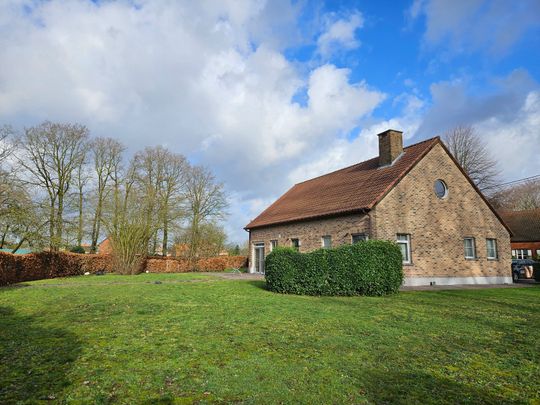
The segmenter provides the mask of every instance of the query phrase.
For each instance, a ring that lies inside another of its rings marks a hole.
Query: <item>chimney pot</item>
[[[403,147],[402,132],[400,131],[390,129],[378,134],[379,140],[379,167],[391,165],[403,152]]]

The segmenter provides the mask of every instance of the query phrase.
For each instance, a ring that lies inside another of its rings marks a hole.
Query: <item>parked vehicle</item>
[[[533,267],[536,262],[530,259],[512,259],[512,277],[514,282],[518,282],[521,279],[533,279]]]

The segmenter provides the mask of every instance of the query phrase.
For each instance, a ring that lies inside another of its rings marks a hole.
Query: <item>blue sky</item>
[[[406,144],[441,134],[460,123],[473,125],[499,163],[502,181],[539,174],[540,116],[540,1],[534,0],[511,2],[505,0],[315,1],[264,0],[196,1],[173,1],[7,0],[0,3],[0,124],[9,123],[20,128],[46,120],[79,122],[87,125],[95,136],[112,136],[124,142],[131,152],[148,145],[161,144],[211,168],[225,185],[232,203],[226,227],[232,241],[240,242],[247,236],[241,228],[294,183],[377,155],[377,133],[388,128],[403,130]]]

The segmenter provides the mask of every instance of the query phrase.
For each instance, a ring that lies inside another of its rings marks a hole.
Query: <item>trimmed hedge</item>
[[[26,281],[82,275],[87,272],[93,273],[100,272],[110,272],[112,269],[112,262],[110,256],[106,255],[86,255],[64,252],[43,252],[20,255],[16,255],[9,253],[0,252],[0,286]]]
[[[87,272],[91,273],[102,272],[114,272],[114,261],[112,255],[80,254],[64,252],[43,252],[21,255],[15,255],[10,253],[0,252],[0,286],[26,281],[81,275]],[[236,268],[246,266],[248,257],[242,256],[218,256],[220,257],[202,258],[198,259],[194,269],[187,259],[167,257],[148,257],[143,264],[143,271],[154,273],[176,273],[196,271],[203,272],[220,272],[232,267]]]
[[[265,264],[265,276],[268,289],[275,292],[305,295],[344,296],[359,295],[378,296],[397,292],[403,281],[402,257],[399,247],[395,243],[388,241],[373,240],[350,245],[346,245],[331,249],[320,249],[310,253],[300,253],[291,248],[276,248],[267,256]]]

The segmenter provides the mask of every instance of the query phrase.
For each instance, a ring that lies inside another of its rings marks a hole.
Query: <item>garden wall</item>
[[[22,255],[15,255],[10,253],[0,252],[0,286],[25,281],[71,276],[82,275],[87,272],[91,273],[102,272],[114,272],[112,256],[108,255],[78,254],[63,252],[58,253],[44,252]],[[145,261],[144,270],[153,273],[179,273],[192,271],[209,272],[216,272],[223,271],[229,268],[238,268],[246,266],[247,258],[243,256],[222,256],[218,257],[199,259],[193,269],[187,259],[177,258],[150,257]]]

